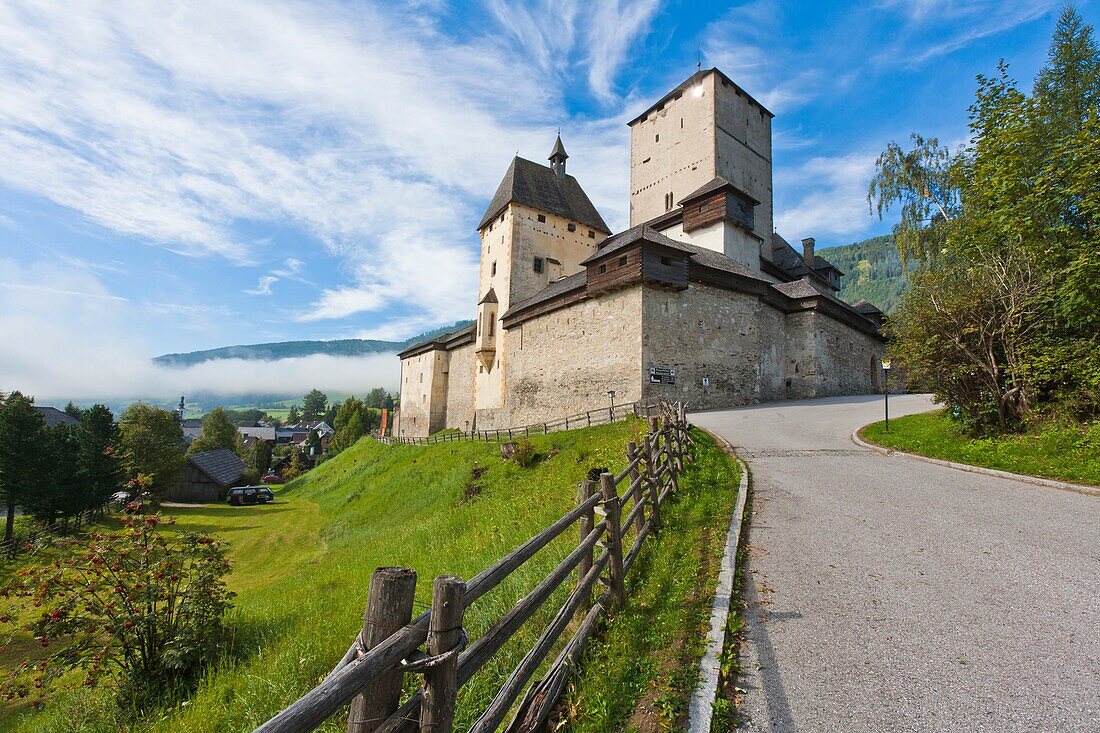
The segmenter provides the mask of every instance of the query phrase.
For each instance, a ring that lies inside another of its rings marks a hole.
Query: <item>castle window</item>
[[[659,142],[660,136],[659,138],[659,133],[657,134],[655,134],[655,142]]]
[[[599,274],[603,274],[606,273],[606,265],[604,264],[600,264],[598,270]]]
[[[626,256],[621,256],[619,260],[619,267],[624,266],[626,265],[628,261],[628,257]]]
[[[683,129],[684,127],[684,121],[682,117],[680,119],[680,128]]]
[[[538,222],[542,223],[546,223],[546,218],[544,214],[539,214],[537,217]]]
[[[575,232],[576,230],[576,225],[573,223],[569,223],[567,227],[568,231],[571,232]]]
[[[504,220],[504,214],[501,214],[499,218],[499,222],[503,222]]]
[[[491,264],[491,276],[495,276],[497,271],[497,265],[495,260]]]
[[[543,273],[544,269],[544,263],[543,258],[539,257],[534,257],[533,264],[533,269],[535,273]]]
[[[595,234],[594,230],[588,230],[588,236],[591,240],[595,238]]]
[[[490,319],[488,336],[493,337],[495,333],[495,323],[494,314],[490,313]]]

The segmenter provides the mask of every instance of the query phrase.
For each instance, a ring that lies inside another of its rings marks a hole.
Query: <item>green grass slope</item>
[[[617,471],[625,465],[624,446],[645,429],[641,420],[612,425],[539,437],[532,441],[544,460],[527,470],[500,459],[498,446],[472,443],[386,447],[366,439],[282,490],[275,505],[233,508],[219,505],[165,510],[177,518],[176,531],[195,530],[217,533],[230,543],[233,568],[228,584],[238,595],[230,621],[235,634],[232,649],[218,666],[207,673],[193,692],[150,713],[132,730],[165,732],[236,731],[252,729],[317,683],[343,653],[361,623],[369,575],[376,566],[395,565],[415,568],[419,575],[417,610],[428,607],[432,578],[443,573],[470,578],[573,507],[576,485],[593,465]],[[692,631],[700,622],[694,606],[688,622],[681,585],[713,588],[715,565],[720,540],[702,541],[726,525],[732,500],[730,463],[712,446],[701,445],[711,458],[702,459],[665,515],[670,529],[640,557],[634,613],[645,604],[673,630]],[[0,729],[15,731],[115,731],[125,728],[106,693],[73,687],[54,697],[43,712],[9,709],[0,718]],[[577,533],[570,531],[469,611],[465,622],[473,639],[508,609],[573,548]],[[493,663],[461,691],[457,729],[464,729],[547,623],[569,589],[562,588],[545,612],[535,617]],[[604,722],[629,716],[628,698],[616,691],[617,703],[601,714]],[[663,636],[654,631],[641,648],[626,648],[632,655],[661,645]],[[324,730],[342,730],[345,722],[337,717]],[[611,623],[610,644],[624,620]],[[646,678],[630,673],[634,690]],[[585,724],[580,729],[605,730],[602,723]],[[662,664],[642,665],[654,673]]]
[[[939,459],[1050,479],[1100,486],[1100,422],[1082,425],[1050,424],[1035,428],[1026,434],[979,438],[970,437],[943,410],[891,419],[888,434],[882,421],[872,424],[860,430],[861,436],[876,444]]]

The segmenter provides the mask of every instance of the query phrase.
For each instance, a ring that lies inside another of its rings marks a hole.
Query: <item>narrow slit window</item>
[[[544,262],[543,258],[539,257],[534,257],[533,262],[533,268],[534,272],[540,274],[544,272]]]

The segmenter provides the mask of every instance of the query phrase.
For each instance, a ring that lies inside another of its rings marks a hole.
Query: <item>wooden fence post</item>
[[[660,489],[657,477],[657,465],[658,454],[656,432],[645,435],[644,448],[646,456],[647,474],[646,484],[649,492],[650,512],[652,525],[651,530],[654,535],[658,533],[661,525],[660,512]]]
[[[591,533],[595,524],[595,515],[593,510],[589,510],[578,519],[579,537],[581,543]],[[596,482],[589,480],[583,480],[578,487],[577,500],[578,506],[591,498],[596,492]],[[578,585],[591,569],[593,561],[593,553],[591,548],[581,559],[577,567],[577,579]],[[591,606],[591,593],[583,601],[583,607],[587,609]]]
[[[374,648],[411,621],[417,576],[414,570],[394,567],[382,567],[375,570],[371,575],[368,596],[368,601],[359,643],[363,652]],[[396,669],[369,682],[360,694],[351,701],[347,733],[373,733],[383,721],[399,709],[404,673]]]
[[[435,656],[444,654],[455,648],[463,637],[462,622],[464,605],[465,585],[462,579],[454,576],[440,576],[434,580],[432,605],[428,641],[428,655]],[[458,654],[453,654],[447,659],[428,669],[424,674],[422,702],[420,718],[420,733],[452,733],[457,687],[457,674]]]
[[[606,472],[601,474],[600,481],[607,526],[607,547],[610,554],[609,564],[610,584],[613,607],[620,608],[625,604],[625,582],[623,570],[623,557],[621,535],[619,499],[612,474]]]
[[[634,506],[645,503],[645,488],[644,483],[639,480],[641,473],[637,465],[630,469],[628,476],[628,486],[632,486],[637,482],[638,484],[635,490],[634,497]],[[628,464],[634,463],[640,456],[637,444],[632,441],[627,443],[627,456]],[[635,527],[637,532],[641,532],[644,526],[644,509],[635,513]]]

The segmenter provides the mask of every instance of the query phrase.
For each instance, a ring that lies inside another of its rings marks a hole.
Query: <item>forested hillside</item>
[[[887,313],[892,313],[897,307],[901,297],[909,287],[892,236],[886,235],[872,238],[841,246],[821,250],[820,254],[846,273],[839,296],[847,302],[852,303],[864,298]]]

